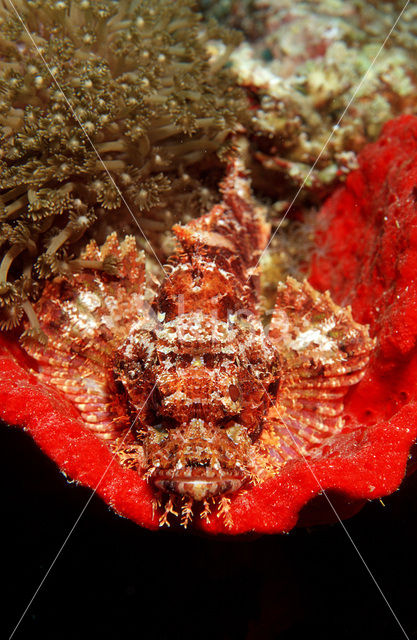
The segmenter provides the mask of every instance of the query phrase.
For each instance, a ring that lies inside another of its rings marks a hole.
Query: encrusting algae
[[[42,0],[6,2],[0,4],[0,329],[10,329],[17,325],[26,311],[36,334],[37,322],[30,303],[36,299],[42,279],[81,268],[76,244],[94,226],[94,234],[103,220],[128,219],[130,210],[143,215],[171,193],[187,190],[185,168],[218,163],[229,135],[247,116],[247,102],[225,67],[232,50],[240,38],[234,31],[221,29],[213,22],[204,23],[190,0],[169,3],[162,0],[101,0]],[[209,57],[208,42],[220,39],[224,44],[221,55]],[[85,265],[114,272],[117,265],[109,260],[101,265]]]
[[[262,192],[283,205],[303,185],[298,201],[317,203],[357,166],[357,154],[367,142],[377,138],[384,122],[401,114],[417,112],[416,22],[417,10],[415,3],[394,2],[326,0],[225,0],[221,3],[204,0],[208,15],[217,15],[221,6],[225,22],[244,31],[245,39],[231,57],[232,72],[236,74],[236,82],[247,89],[253,103],[255,127],[251,135],[251,170],[255,193]],[[393,26],[401,12],[401,19]]]

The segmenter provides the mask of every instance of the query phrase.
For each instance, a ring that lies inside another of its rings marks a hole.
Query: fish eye
[[[233,402],[237,402],[239,400],[240,396],[240,390],[238,386],[233,384],[231,384],[228,389],[230,398]]]
[[[164,424],[160,423],[153,425],[152,428],[154,431],[154,437],[156,437],[158,443],[161,443],[167,439],[169,435],[168,430],[166,429]]]
[[[223,430],[223,429],[227,431],[231,429],[237,428],[241,429],[241,426],[239,422],[239,415],[237,414],[233,416],[228,416],[222,419],[217,425],[217,427]]]
[[[176,428],[180,425],[174,418],[168,417],[157,416],[155,422],[152,426],[152,428],[161,433],[165,433],[167,434],[170,429]]]
[[[156,410],[157,410],[161,403],[161,394],[158,387],[156,385],[149,400],[149,405],[151,409]]]
[[[279,388],[279,380],[277,380],[273,382],[268,386],[268,393],[273,399],[277,395]]]

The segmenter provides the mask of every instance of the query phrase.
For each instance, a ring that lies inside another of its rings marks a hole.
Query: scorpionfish
[[[122,465],[135,469],[153,486],[155,505],[161,507],[160,524],[169,524],[167,515],[181,513],[184,527],[192,519],[194,508],[205,518],[214,508],[227,519],[230,497],[274,475],[291,459],[313,456],[336,434],[347,428],[343,417],[344,397],[349,388],[362,380],[373,346],[367,327],[354,322],[350,309],[337,306],[327,293],[319,293],[307,283],[290,278],[278,284],[275,309],[267,332],[262,324],[258,262],[268,243],[270,230],[259,208],[254,204],[245,171],[237,160],[231,162],[221,188],[223,201],[202,217],[174,227],[178,247],[167,262],[165,280],[156,287],[146,272],[143,252],[139,252],[132,235],[120,242],[113,232],[101,247],[91,240],[82,254],[86,267],[94,261],[117,260],[117,275],[89,267],[68,275],[60,275],[47,284],[35,307],[42,331],[49,338],[45,347],[31,339],[25,348],[36,361],[39,380],[57,388],[78,410],[85,427],[104,440]]]

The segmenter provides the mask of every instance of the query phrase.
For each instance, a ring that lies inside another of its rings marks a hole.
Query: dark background
[[[239,539],[218,539],[168,531],[150,532],[116,515],[98,498],[94,496],[15,634],[14,638],[70,639],[119,638],[185,639],[190,638],[312,640],[400,639],[405,637],[340,524],[293,530],[289,535]],[[1,638],[9,636],[91,494],[89,490],[68,482],[51,461],[41,453],[28,436],[19,430],[2,424],[0,431],[3,547],[1,576],[3,584]],[[417,473],[405,481],[400,491],[380,502],[370,503],[358,514],[344,524],[410,638],[417,639]]]

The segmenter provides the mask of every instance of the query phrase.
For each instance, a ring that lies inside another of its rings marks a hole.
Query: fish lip
[[[155,487],[169,493],[187,497],[199,501],[212,497],[229,494],[238,490],[246,482],[246,477],[242,472],[220,473],[216,472],[215,475],[207,477],[205,473],[201,473],[204,469],[193,469],[189,471],[200,471],[200,473],[184,473],[184,469],[180,472],[170,471],[161,472],[153,476],[152,481]]]

